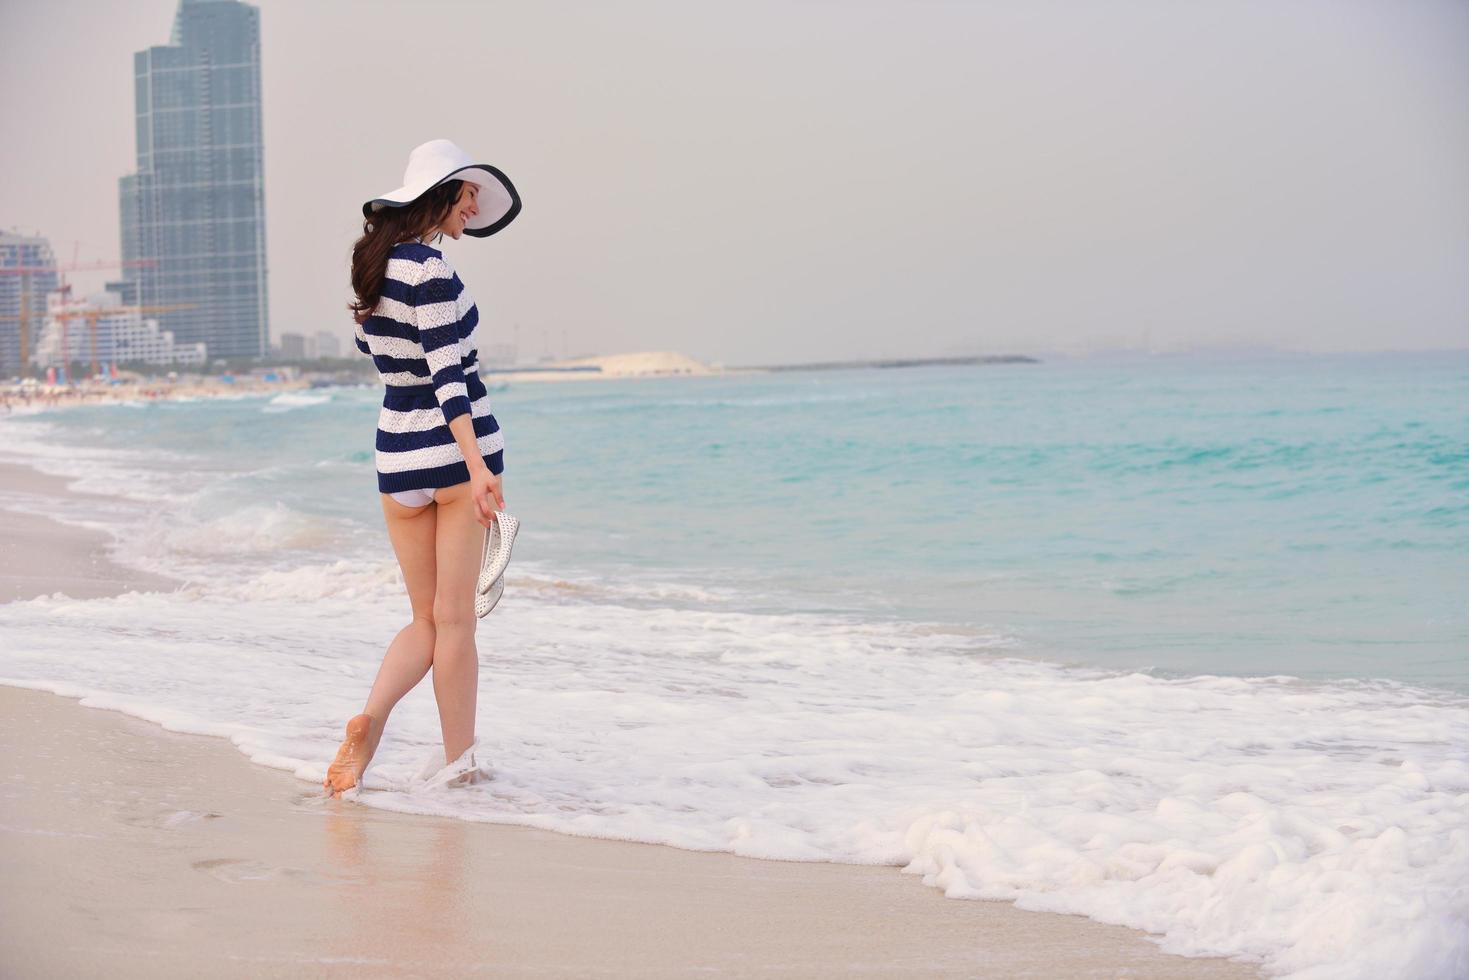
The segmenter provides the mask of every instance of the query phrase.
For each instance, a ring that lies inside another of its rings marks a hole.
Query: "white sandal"
[[[486,531],[482,555],[482,566],[476,585],[476,597],[475,610],[477,618],[482,618],[495,607],[503,593],[504,585],[503,576],[510,560],[513,543],[519,528],[519,520],[506,512],[496,511],[489,527]]]
[[[475,597],[475,613],[477,618],[484,618],[496,605],[504,591],[504,580],[503,575],[493,583],[489,592]]]
[[[477,739],[458,759],[446,764],[440,752],[436,752],[424,761],[409,787],[410,792],[421,792],[480,784],[493,779],[496,773],[488,761],[486,747]]]

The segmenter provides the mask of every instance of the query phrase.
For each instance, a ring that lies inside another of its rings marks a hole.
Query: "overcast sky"
[[[518,339],[524,356],[672,349],[726,365],[874,356],[1242,345],[1328,350],[1469,347],[1469,2],[926,2],[526,3],[261,0],[266,204],[271,331],[349,330],[347,260],[364,200],[399,186],[409,149],[442,136],[509,173],[526,202],[521,218],[497,237],[446,242],[445,251],[480,304],[485,341]],[[118,258],[117,178],[134,169],[132,53],[168,41],[175,0],[0,2],[0,227],[47,234],[62,261]],[[114,274],[75,275],[89,289]]]

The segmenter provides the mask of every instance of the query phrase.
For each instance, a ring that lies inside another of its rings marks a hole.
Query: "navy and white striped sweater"
[[[473,335],[478,322],[477,306],[440,250],[416,241],[396,244],[390,254],[380,300],[370,316],[356,327],[356,346],[370,355],[386,387],[376,435],[376,465],[380,493],[451,486],[469,480],[468,468],[447,422],[466,413],[472,418],[479,450],[493,474],[503,471],[503,436],[491,411],[486,390],[480,378]]]

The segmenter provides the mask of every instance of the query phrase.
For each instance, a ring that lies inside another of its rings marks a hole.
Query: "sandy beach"
[[[148,722],[39,691],[0,686],[0,724],[5,792],[0,799],[0,870],[7,884],[0,903],[0,974],[8,976],[353,976],[459,975],[679,977],[701,972],[721,976],[1258,977],[1248,964],[1164,955],[1142,932],[1076,917],[1018,910],[1010,903],[952,900],[896,868],[765,861],[447,819],[397,814],[320,797],[315,787],[286,773],[253,765],[222,739],[172,733]],[[104,535],[14,513],[3,515],[6,601],[59,591],[79,597],[170,586],[166,581],[128,571],[107,558]],[[8,496],[65,492],[62,481],[9,465],[0,470],[0,487]]]
[[[737,368],[733,369],[710,366],[681,353],[669,351],[646,351],[585,357],[556,361],[532,367],[495,369],[485,374],[483,379],[488,383],[549,382],[680,377],[725,376],[735,374],[759,373],[760,369]]]
[[[0,385],[0,417],[66,408],[161,401],[179,401],[289,394],[309,390],[310,380],[290,374],[290,366],[282,366],[275,380],[243,376],[226,381],[217,376],[193,376],[180,380],[144,378],[125,384],[68,384]],[[521,369],[500,369],[482,375],[487,384],[704,376],[750,373],[751,369],[730,370],[712,367],[683,354],[669,351],[651,351],[592,356],[559,361]],[[360,379],[377,386],[377,378],[364,376]]]
[[[37,515],[0,508],[0,603],[62,592],[73,598],[97,598],[129,591],[153,591],[170,589],[174,584],[164,578],[119,565],[107,555],[108,536],[103,532],[66,524]],[[66,480],[20,465],[0,462],[0,490],[32,496],[58,495],[85,496],[66,489]]]
[[[10,413],[25,414],[71,407],[110,405],[156,401],[187,401],[208,398],[235,398],[301,391],[309,386],[299,378],[283,378],[268,381],[250,377],[241,377],[225,382],[218,377],[196,377],[175,381],[155,378],[124,384],[91,383],[50,385],[0,385],[0,417]]]

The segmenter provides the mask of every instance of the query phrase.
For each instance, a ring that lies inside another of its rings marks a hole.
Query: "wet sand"
[[[223,739],[171,733],[147,722],[40,691],[0,688],[0,976],[218,977],[479,975],[668,978],[702,974],[732,977],[1256,977],[1251,966],[1218,959],[1189,959],[1163,954],[1140,932],[1076,917],[1023,911],[1008,903],[951,900],[895,868],[775,862],[382,811],[321,797],[318,788],[285,773],[253,765]],[[7,598],[61,590],[74,595],[121,591],[135,577],[106,558],[103,535],[39,525],[45,533],[4,535]],[[17,490],[17,468],[3,468],[0,489]],[[6,527],[35,528],[35,518],[10,516]]]
[[[168,579],[123,567],[108,555],[109,537],[103,532],[80,527],[0,506],[0,602],[32,598],[60,591],[74,598],[94,598],[116,595],[123,592],[170,590],[176,585]],[[67,489],[65,479],[12,463],[0,462],[0,488],[7,496],[38,497],[53,495],[85,500],[88,496]]]

